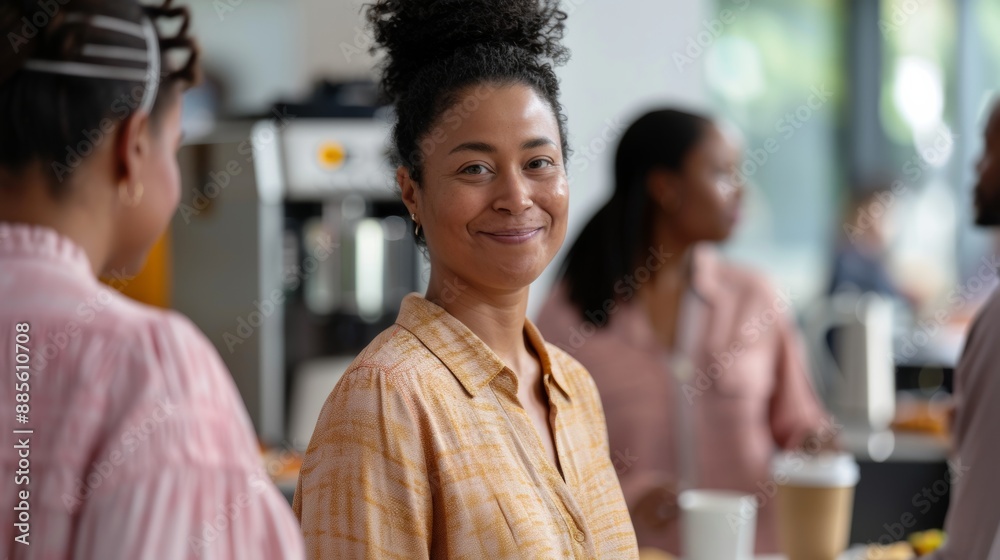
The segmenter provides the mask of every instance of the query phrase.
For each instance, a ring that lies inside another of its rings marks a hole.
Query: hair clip
[[[146,113],[151,111],[156,97],[159,84],[161,64],[158,35],[154,26],[148,16],[144,16],[141,24],[101,15],[89,15],[74,13],[65,15],[64,23],[86,23],[94,27],[129,35],[144,39],[146,46],[145,50],[136,49],[111,45],[87,44],[83,46],[82,55],[87,56],[139,62],[145,61],[147,66],[145,70],[139,69],[70,61],[57,61],[37,59],[30,59],[25,62],[24,69],[31,71],[90,78],[145,82],[143,97],[139,105],[139,110]]]

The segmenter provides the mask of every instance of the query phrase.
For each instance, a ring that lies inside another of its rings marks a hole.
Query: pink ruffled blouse
[[[230,376],[213,347],[188,319],[176,313],[139,304],[95,280],[86,254],[70,240],[44,227],[0,223],[0,428],[0,505],[0,556],[12,559],[279,559],[304,557],[301,533],[288,504],[265,475],[249,417]]]

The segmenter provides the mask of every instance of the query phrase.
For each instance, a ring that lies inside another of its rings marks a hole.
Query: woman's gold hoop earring
[[[119,184],[118,192],[119,200],[126,206],[132,208],[138,206],[141,201],[144,192],[144,188],[141,182],[136,183],[136,191],[134,195],[130,195],[128,191],[128,184],[124,181]]]
[[[414,213],[411,213],[411,218],[414,222],[415,223],[414,236],[415,238],[419,238],[419,236],[420,224],[416,222],[416,217]]]

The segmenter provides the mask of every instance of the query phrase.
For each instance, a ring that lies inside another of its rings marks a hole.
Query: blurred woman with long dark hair
[[[823,431],[826,416],[813,393],[795,323],[790,315],[790,294],[773,288],[760,275],[722,259],[711,246],[728,238],[737,222],[743,187],[735,181],[740,160],[738,143],[711,119],[671,109],[651,111],[634,122],[623,135],[616,153],[614,194],[585,227],[566,257],[561,279],[541,311],[538,326],[547,338],[562,347],[588,368],[598,385],[607,417],[612,455],[641,545],[679,553],[676,492],[687,488],[726,489],[759,495],[757,551],[774,552],[777,547],[768,489],[770,459],[777,449],[807,444],[814,447],[828,444],[834,436]]]

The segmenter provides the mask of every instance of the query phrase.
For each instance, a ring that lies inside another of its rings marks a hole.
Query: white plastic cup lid
[[[852,487],[858,483],[860,476],[859,467],[853,455],[848,453],[824,452],[814,456],[798,451],[780,453],[772,460],[772,474],[776,483],[786,485],[835,488]]]

